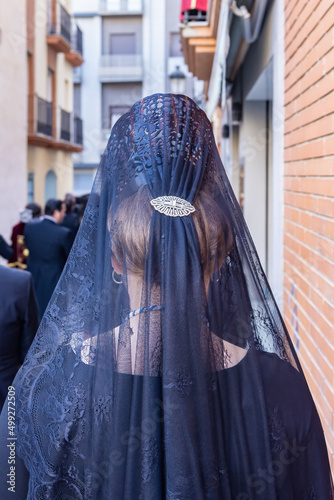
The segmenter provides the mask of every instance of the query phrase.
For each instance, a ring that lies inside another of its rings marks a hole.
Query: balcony
[[[82,120],[78,117],[73,117],[73,114],[60,108],[55,109],[52,102],[46,100],[36,95],[30,95],[28,101],[29,118],[28,125],[28,143],[29,145],[73,152],[82,152],[83,130]]]
[[[84,62],[83,55],[83,36],[82,32],[79,27],[79,26],[73,23],[72,27],[71,42],[71,46],[72,50],[64,55],[66,59],[73,67],[78,67]]]
[[[74,119],[74,143],[82,145],[83,143],[83,122],[81,118],[75,116]]]
[[[60,136],[61,140],[67,141],[71,142],[75,144],[82,145],[83,143],[83,123],[82,119],[76,116],[73,117],[73,114],[60,109],[61,115],[61,119]]]
[[[61,52],[68,53],[71,49],[71,16],[61,4],[53,0],[49,0],[48,9],[48,22],[47,41],[48,45],[52,48],[57,52]]]
[[[142,15],[143,9],[142,0],[100,0],[100,15]]]
[[[210,2],[203,0],[196,0],[196,6],[197,12],[193,11],[188,11],[183,7],[190,2],[183,1],[181,9],[181,17],[185,15],[188,24],[183,24],[181,31],[181,35],[184,57],[190,72],[200,80],[209,81],[216,49],[218,27],[220,16],[220,11],[222,3],[221,0],[210,0]]]
[[[142,81],[143,75],[142,58],[142,54],[127,54],[123,55],[103,55],[100,57],[99,76],[99,80],[104,83],[109,82],[135,82]]]
[[[52,102],[47,101],[37,96],[36,95],[37,109],[37,120],[36,127],[37,133],[40,133],[50,137],[52,137],[53,121],[53,113]]]
[[[58,126],[57,136],[62,142],[62,148],[65,149],[77,152],[82,150],[83,138],[83,124],[82,119],[76,116],[72,113],[66,111],[61,108],[58,108],[58,120],[59,128]]]
[[[202,23],[207,21],[208,7],[208,0],[182,0],[181,5],[181,23],[185,24],[193,22],[194,23]]]
[[[55,118],[53,104],[49,101],[42,98],[37,95],[33,94],[28,96],[28,144],[44,147],[48,147],[54,140],[54,132]]]
[[[198,10],[192,9],[194,10],[190,10],[184,11],[183,16],[183,20],[182,22],[186,24],[186,23],[193,22],[200,23],[207,22],[207,12],[205,11]]]
[[[71,114],[68,112],[62,109],[60,109],[60,114],[61,118],[60,123],[60,139],[67,141],[70,141],[71,137]]]

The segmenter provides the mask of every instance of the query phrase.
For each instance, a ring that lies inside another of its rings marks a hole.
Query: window
[[[81,84],[74,84],[73,91],[73,106],[74,116],[77,117],[81,117]]]
[[[27,185],[28,189],[28,203],[30,203],[34,201],[34,174],[31,172],[29,172],[28,175],[28,181]]]
[[[125,113],[129,110],[129,107],[122,107],[114,106],[110,106],[109,108],[110,124],[110,128],[112,128],[118,119]]]
[[[183,56],[182,49],[180,33],[176,32],[178,33],[170,33],[170,44],[169,53],[170,57],[181,57]]]
[[[52,102],[53,96],[54,77],[54,71],[49,68],[48,67],[47,80],[47,99],[45,99],[49,102]]]
[[[111,34],[110,37],[109,53],[112,55],[121,55],[136,54],[136,35],[131,33],[127,34]]]

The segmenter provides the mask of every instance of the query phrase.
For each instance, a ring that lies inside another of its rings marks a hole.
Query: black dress
[[[262,268],[254,244],[222,164],[209,120],[189,97],[157,94],[140,100],[113,126],[75,242],[25,361],[15,379],[17,407],[16,422],[17,450],[29,473],[28,500],[329,500],[334,498],[328,457],[321,425],[295,350]],[[5,414],[1,423],[6,438]],[[1,443],[1,454],[6,453],[6,445]],[[0,470],[9,469],[5,461]]]
[[[117,392],[102,391],[94,406],[94,418],[89,427],[84,415],[74,411],[75,420],[67,419],[67,424],[73,434],[67,444],[78,439],[87,439],[86,453],[89,453],[89,443],[92,436],[100,441],[100,453],[91,472],[84,469],[84,461],[77,457],[76,466],[80,472],[79,477],[84,478],[87,473],[91,473],[91,486],[81,491],[82,498],[136,500],[134,499],[205,500],[237,499],[290,500],[331,500],[330,479],[326,473],[327,452],[323,433],[317,412],[302,375],[289,364],[279,359],[276,355],[251,349],[237,365],[219,372],[215,389],[220,393],[221,407],[213,409],[217,432],[216,438],[218,444],[225,447],[226,463],[208,464],[207,478],[178,475],[177,464],[166,472],[164,461],[165,451],[165,423],[176,408],[162,409],[162,381],[160,377],[150,377],[149,388],[152,403],[149,415],[142,404],[143,377],[124,374],[117,374]],[[64,472],[52,489],[45,490],[45,498],[64,498],[68,495],[75,495],[75,489],[81,490],[80,481],[76,481]],[[42,413],[47,413],[50,429],[65,429],[59,425],[59,408],[52,405],[53,390],[45,401],[46,407],[38,409]],[[20,474],[16,498],[24,500],[26,494],[28,473],[18,459]],[[186,436],[179,435],[179,460],[195,460],[197,456],[183,457]],[[265,408],[258,404],[257,395],[259,383],[264,396]],[[254,362],[258,367],[258,376],[252,380],[250,367]],[[258,425],[262,421],[261,412],[267,412],[268,428]],[[0,499],[12,498],[2,483]],[[77,385],[69,383],[68,397],[74,402],[76,393],[70,391]],[[249,450],[244,462],[240,460],[240,450]],[[131,408],[122,394],[133,395]],[[119,436],[115,442],[107,445],[110,434]],[[183,412],[179,417],[190,423],[192,418]],[[186,394],[179,388],[173,387],[183,398]],[[188,437],[196,430],[188,427]],[[44,448],[42,455],[47,456],[48,449]],[[122,415],[122,419],[116,419],[113,415]],[[203,429],[203,436],[210,430]],[[33,446],[39,447],[37,440]],[[270,442],[270,450],[265,446]],[[248,492],[251,486],[252,497]],[[43,465],[41,461],[41,479]]]

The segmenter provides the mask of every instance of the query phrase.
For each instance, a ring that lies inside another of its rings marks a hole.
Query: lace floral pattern
[[[165,487],[167,500],[187,500],[191,498],[233,498],[234,462],[224,451],[234,430],[240,478],[247,474],[255,462],[265,471],[268,466],[261,449],[249,446],[253,430],[243,418],[244,382],[259,380],[255,355],[242,367],[220,372],[217,368],[228,368],[233,361],[223,342],[243,348],[274,353],[291,364],[296,363],[285,327],[269,287],[239,205],[220,160],[209,120],[190,98],[184,96],[154,95],[139,101],[115,125],[102,158],[80,228],[65,267],[26,359],[15,380],[17,408],[17,453],[24,461],[30,476],[28,500],[53,499],[95,500],[99,498],[158,498],[156,492]],[[214,231],[209,253],[215,254],[215,273],[211,280],[205,280],[200,231],[211,227],[211,219],[198,217],[200,210],[182,218],[168,218],[144,204],[128,212],[141,218],[146,209],[150,216],[148,234],[134,226],[133,232],[142,250],[144,265],[136,275],[139,303],[130,308],[132,298],[129,293],[130,263],[136,268],[138,251],[132,244],[123,261],[122,283],[115,284],[112,279],[112,247],[122,239],[125,225],[131,223],[131,216],[117,223],[116,215],[121,204],[146,189],[151,199],[161,196],[177,196],[197,206],[200,199],[214,201],[227,226],[219,237]],[[266,404],[264,388],[253,383],[256,429],[269,428],[271,449],[276,453],[282,448],[286,435],[278,407],[262,412]],[[142,315],[137,330],[121,320],[131,309],[155,304],[164,307],[163,312]],[[275,479],[267,484],[269,495],[276,489]],[[220,259],[217,248],[224,245],[224,263]],[[233,236],[233,249],[226,244],[230,230]],[[217,335],[220,344],[213,345],[210,334]],[[314,500],[311,489],[304,500]],[[250,499],[254,490],[246,485]],[[315,492],[317,485],[311,477]],[[126,487],[131,493],[123,495]]]
[[[192,381],[189,373],[185,370],[180,370],[175,372],[169,371],[165,374],[165,378],[164,389],[174,389],[184,396],[189,396],[193,382]]]
[[[157,467],[158,463],[159,449],[155,438],[151,437],[147,437],[143,444],[142,451],[142,470],[141,474],[143,485],[149,482]]]
[[[103,396],[101,395],[94,399],[93,406],[93,410],[95,419],[95,423],[99,426],[104,422],[110,423],[111,421],[112,398],[112,396]]]
[[[317,494],[316,494],[314,489],[312,485],[310,485],[304,492],[302,499],[303,500],[319,500],[319,498]]]
[[[288,441],[285,427],[284,427],[279,408],[277,406],[272,409],[268,407],[268,424],[270,439],[270,443],[272,452],[277,453],[284,449]]]

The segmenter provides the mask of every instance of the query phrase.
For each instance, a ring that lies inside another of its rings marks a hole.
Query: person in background
[[[32,274],[38,303],[40,317],[42,317],[55,287],[61,274],[71,248],[72,238],[70,230],[61,225],[65,215],[65,203],[57,199],[49,199],[45,206],[45,215],[40,222],[26,224],[24,233],[26,245],[29,253],[27,268]]]
[[[24,236],[24,231],[25,225],[29,222],[36,222],[40,220],[41,212],[41,208],[39,204],[32,202],[26,205],[25,209],[20,212],[20,221],[12,227],[11,241],[11,245],[8,244],[4,238],[0,235],[0,256],[8,260],[8,266],[20,269],[26,269],[28,252],[25,245]]]
[[[69,193],[65,195],[66,214],[63,220],[62,225],[70,229],[72,237],[72,243],[73,243],[80,225],[79,218],[78,214],[75,211],[76,198],[71,194]]]
[[[4,266],[0,266],[0,301],[1,305],[0,310],[0,411],[7,396],[8,388],[12,383],[17,372],[21,365],[38,329],[38,313],[32,278],[31,274],[26,271],[20,271],[16,269],[10,269]]]
[[[3,237],[4,236],[0,235],[0,256],[7,260],[11,259],[13,255],[13,250],[12,248],[6,241]]]
[[[38,204],[34,202],[27,204],[24,210],[20,212],[20,222],[15,225],[12,230],[11,240],[12,242],[13,256],[9,259],[8,263],[9,267],[13,267],[21,269],[26,269],[27,265],[28,251],[27,251],[24,239],[24,233],[25,225],[30,222],[36,222],[40,220],[41,214],[41,206]]]

